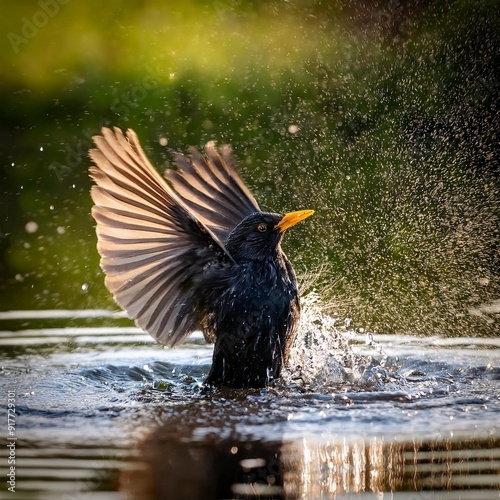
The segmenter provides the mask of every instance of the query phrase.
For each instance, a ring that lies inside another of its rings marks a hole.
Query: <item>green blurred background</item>
[[[497,335],[498,329],[500,210],[499,156],[500,8],[497,1],[332,2],[294,1],[115,1],[44,0],[3,2],[0,23],[0,309],[116,308],[103,284],[90,209],[88,159],[91,137],[104,125],[135,129],[153,163],[162,171],[169,163],[173,152],[211,140],[232,144],[244,178],[264,209],[281,212],[306,208],[315,209],[315,216],[288,233],[284,246],[298,273],[319,272],[316,284],[334,312],[353,318],[355,326],[388,333],[463,335]]]

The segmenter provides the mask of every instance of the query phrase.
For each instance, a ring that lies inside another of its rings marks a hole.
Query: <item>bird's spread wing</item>
[[[189,157],[178,154],[175,159],[178,170],[167,169],[165,175],[179,196],[200,221],[212,230],[222,242],[226,242],[228,234],[248,215],[260,211],[258,204],[242,180],[234,164],[229,145],[223,145],[218,152],[213,143],[208,143],[205,148],[206,157],[202,156],[195,148],[191,148]]]
[[[203,278],[204,270],[213,265],[223,265],[231,260],[218,239],[172,190],[148,161],[133,130],[128,130],[126,139],[120,129],[111,130],[104,128],[101,136],[93,137],[97,148],[90,151],[90,155],[95,165],[88,170],[95,183],[90,192],[95,204],[91,212],[97,223],[98,249],[101,256],[101,265],[106,275],[105,285],[114,295],[116,301],[135,319],[137,324],[161,342],[172,346],[181,341],[198,326],[200,320],[197,309],[200,298],[197,285]]]

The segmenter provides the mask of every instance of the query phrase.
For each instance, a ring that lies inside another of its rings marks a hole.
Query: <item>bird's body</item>
[[[232,332],[232,335],[216,335],[213,362],[207,382],[213,385],[222,385],[256,387],[262,387],[279,376],[283,361],[287,358],[289,348],[295,334],[300,312],[297,288],[292,268],[286,257],[282,258],[240,262],[230,268],[227,278],[214,279],[212,293],[208,294],[209,301],[206,309],[205,324],[208,332]]]
[[[129,130],[126,140],[120,130],[103,129],[103,135],[94,138],[98,149],[90,151],[95,164],[89,171],[97,185],[92,188],[93,215],[97,222],[98,245],[107,286],[119,304],[124,307],[142,328],[167,345],[175,345],[197,328],[201,328],[207,340],[215,342],[212,367],[206,382],[213,386],[248,387],[263,387],[279,376],[296,333],[300,314],[299,298],[294,270],[279,245],[286,228],[311,215],[312,211],[293,212],[284,216],[260,211],[255,200],[239,177],[227,148],[221,148],[221,155],[212,145],[206,148],[206,158],[191,148],[191,158],[180,155],[175,159],[179,170],[167,170],[166,175],[172,187],[165,182],[148,162],[133,132]]]

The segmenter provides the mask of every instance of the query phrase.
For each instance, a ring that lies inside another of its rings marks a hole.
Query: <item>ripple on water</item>
[[[0,370],[0,383],[9,388],[16,386],[18,428],[24,459],[26,492],[39,486],[51,499],[53,492],[68,492],[68,478],[74,477],[73,491],[106,491],[111,494],[130,477],[141,483],[133,471],[159,483],[176,473],[180,481],[183,470],[199,470],[201,478],[195,485],[209,488],[210,476],[220,482],[225,467],[236,475],[227,487],[229,496],[248,492],[248,478],[266,477],[261,494],[278,496],[291,487],[311,498],[342,491],[357,491],[361,484],[402,491],[414,489],[409,476],[417,478],[419,488],[442,488],[444,483],[465,488],[459,476],[467,470],[475,475],[477,483],[465,487],[481,487],[482,494],[498,487],[498,433],[500,414],[499,360],[496,340],[475,339],[427,339],[404,336],[359,336],[322,313],[318,303],[307,312],[290,366],[281,381],[264,390],[208,390],[201,387],[211,363],[211,346],[202,345],[199,335],[179,349],[169,350],[148,342],[136,342],[138,332],[121,333],[117,330],[92,344],[74,328],[58,332],[67,340],[62,344],[46,342],[54,335],[30,333],[33,345],[4,353]],[[180,468],[160,470],[153,458],[163,456],[163,465],[175,450]],[[63,457],[68,457],[67,467],[59,472]],[[372,471],[378,471],[380,482],[374,483]],[[116,341],[127,334],[135,341]],[[488,451],[482,459],[478,454],[482,449]]]

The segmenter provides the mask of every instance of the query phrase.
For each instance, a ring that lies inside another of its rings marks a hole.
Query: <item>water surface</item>
[[[500,463],[500,343],[497,339],[388,336],[368,336],[340,328],[328,317],[308,317],[284,380],[264,390],[207,390],[201,385],[210,368],[212,347],[204,343],[201,334],[194,334],[184,346],[165,350],[142,331],[130,325],[122,314],[100,311],[1,312],[1,382],[3,394],[16,391],[16,498],[38,499],[201,498],[329,498],[393,492],[395,498],[498,498]],[[3,481],[0,496],[14,499]]]

